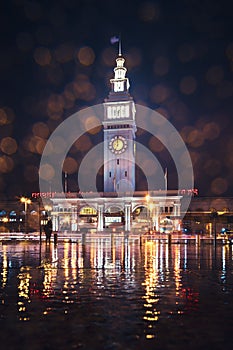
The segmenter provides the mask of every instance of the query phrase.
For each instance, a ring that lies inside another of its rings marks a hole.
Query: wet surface
[[[0,336],[2,349],[107,349],[210,349],[233,349],[233,246],[220,245],[215,249],[210,243],[199,246],[192,244],[171,244],[161,243],[145,239],[142,243],[138,238],[109,236],[105,238],[95,236],[87,238],[85,242],[59,242],[57,246],[34,242],[15,242],[0,244],[0,269],[1,273],[0,306]]]

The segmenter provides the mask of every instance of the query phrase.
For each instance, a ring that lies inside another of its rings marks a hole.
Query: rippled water
[[[147,349],[233,349],[233,253],[232,246],[220,245],[215,249],[211,244],[204,244],[200,247],[194,244],[171,244],[161,243],[148,239],[141,241],[135,236],[90,236],[83,242],[59,242],[57,246],[34,242],[25,242],[3,243],[0,247],[1,288],[0,293],[0,331],[1,349],[94,349]]]

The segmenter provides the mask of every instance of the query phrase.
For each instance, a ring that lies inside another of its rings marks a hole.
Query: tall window
[[[125,171],[125,177],[127,177],[127,171]]]
[[[117,159],[117,165],[119,165],[119,159]]]

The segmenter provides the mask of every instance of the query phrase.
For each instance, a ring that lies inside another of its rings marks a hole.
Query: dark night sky
[[[108,80],[112,77],[117,48],[110,45],[110,37],[122,33],[123,52],[131,84],[131,94],[136,102],[158,110],[168,118],[181,134],[190,152],[194,167],[195,185],[199,190],[200,195],[221,196],[231,196],[233,191],[233,122],[233,84],[232,80],[233,64],[233,17],[231,9],[231,1],[203,0],[164,1],[114,0],[74,0],[40,1],[6,0],[0,4],[0,126],[0,194],[2,199],[38,191],[38,170],[40,158],[45,143],[52,131],[67,117],[84,106],[89,106],[103,102],[109,91]],[[75,162],[84,150],[75,151],[72,155],[74,161],[69,164],[67,171],[74,174],[77,169]],[[90,147],[99,137],[88,139]]]

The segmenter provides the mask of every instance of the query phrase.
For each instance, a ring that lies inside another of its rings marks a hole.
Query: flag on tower
[[[118,36],[114,36],[110,38],[111,45],[112,44],[119,43],[118,50],[118,55],[121,56],[121,50],[122,52],[121,45],[121,34]]]
[[[118,36],[114,36],[110,38],[110,43],[113,44],[117,43],[121,40],[120,39]]]

